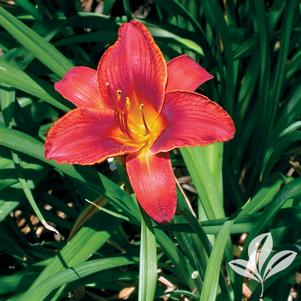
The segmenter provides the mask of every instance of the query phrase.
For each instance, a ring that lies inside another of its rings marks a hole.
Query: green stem
[[[264,282],[261,282],[261,290],[260,301],[263,300],[264,286]]]

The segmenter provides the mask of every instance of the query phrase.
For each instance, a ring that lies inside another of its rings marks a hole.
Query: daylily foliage
[[[60,163],[79,164],[85,165],[99,163],[110,157],[123,155],[127,155],[125,161],[127,172],[138,201],[144,210],[158,223],[170,221],[175,213],[176,205],[176,189],[172,167],[168,152],[174,148],[192,146],[201,146],[220,141],[226,141],[233,138],[235,130],[232,119],[219,105],[200,94],[193,92],[200,84],[214,77],[186,55],[179,56],[167,63],[148,30],[140,22],[132,21],[120,27],[118,40],[104,53],[99,62],[97,70],[82,66],[73,68],[67,72],[63,79],[55,84],[56,90],[77,107],[56,122],[48,134],[45,147],[45,155],[47,159],[53,159]]]

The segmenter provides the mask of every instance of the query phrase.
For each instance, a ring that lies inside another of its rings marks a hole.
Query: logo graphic
[[[272,256],[270,260],[266,262],[272,251],[273,245],[273,241],[271,233],[264,233],[254,238],[251,242],[248,249],[249,260],[237,259],[233,260],[229,262],[230,267],[238,274],[247,278],[255,280],[261,284],[261,294],[260,298],[264,297],[263,296],[264,288],[264,281],[279,272],[285,269],[292,263],[298,253],[288,250],[281,251]]]

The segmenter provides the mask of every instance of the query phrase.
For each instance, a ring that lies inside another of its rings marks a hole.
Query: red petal
[[[160,110],[163,104],[164,94],[167,77],[167,68],[166,63],[162,54],[149,32],[142,24],[136,21],[132,21],[129,23],[124,23],[119,30],[119,40],[105,52],[100,61],[98,67],[98,79],[100,95],[102,96],[108,107],[114,108],[116,105],[116,91],[121,89],[123,99],[129,97],[133,105],[137,105],[141,103],[152,105],[156,110]]]
[[[158,223],[169,222],[172,218],[175,212],[177,199],[176,194],[176,189],[173,172],[168,153],[161,153],[154,156],[148,151],[134,155],[134,154],[128,156],[126,160],[126,166],[130,181],[139,203],[146,212],[149,215]]]
[[[135,147],[125,145],[115,139],[111,132],[117,133],[118,129],[115,124],[113,114],[98,113],[81,109],[74,109],[58,120],[48,133],[45,148],[45,157],[48,159],[53,159],[60,163],[64,163],[88,165],[101,162],[107,158],[118,155],[122,155],[126,153],[136,151]]]
[[[97,72],[93,69],[88,67],[82,66],[78,66],[80,67],[75,67],[69,70],[59,82],[55,83],[54,87],[62,96],[74,104],[75,106],[85,108],[98,108],[102,106],[101,100],[98,92],[97,85]]]
[[[193,91],[199,86],[203,83],[213,78],[213,76],[209,73],[202,67],[193,60],[193,59],[186,55],[181,55],[169,61],[167,65],[168,69],[168,78],[166,90],[167,92],[173,90],[184,90]]]
[[[168,151],[174,148],[189,146],[203,146],[212,143],[222,141],[226,141],[234,137],[235,128],[231,117],[219,105],[202,95],[193,92],[183,91],[173,91],[167,93],[161,113],[166,127],[155,142],[151,148],[151,152],[155,154],[164,151]]]

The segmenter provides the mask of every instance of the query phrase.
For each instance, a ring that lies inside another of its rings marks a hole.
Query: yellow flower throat
[[[123,143],[134,146],[141,147],[141,148],[150,147],[155,140],[158,136],[161,131],[163,123],[159,117],[157,112],[152,108],[146,108],[144,103],[132,103],[130,98],[126,95],[124,102],[122,102],[122,91],[117,89],[116,94],[117,105],[114,112],[114,116],[115,120],[119,127],[121,131],[121,135],[120,137]]]

